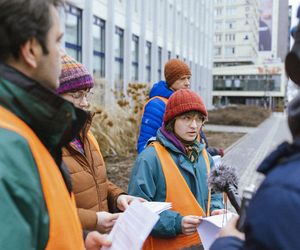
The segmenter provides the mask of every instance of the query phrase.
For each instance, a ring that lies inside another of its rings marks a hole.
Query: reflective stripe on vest
[[[192,215],[205,216],[204,211],[195,198],[185,180],[170,154],[159,142],[153,142],[152,144],[156,151],[161,164],[165,179],[166,183],[166,202],[172,202],[172,210],[179,212],[183,216]],[[144,250],[172,250],[185,248],[193,245],[197,245],[201,243],[201,242],[197,232],[189,236],[182,234],[176,236],[176,237],[167,239],[149,236],[146,241],[143,247]],[[208,174],[210,171],[210,162],[207,153],[205,149],[203,149],[202,154],[205,160],[207,172]],[[210,214],[210,205],[211,193],[209,189],[208,196],[207,212],[206,216]]]
[[[167,104],[168,99],[164,97],[159,96],[155,96],[151,98],[144,104],[142,112],[142,117],[144,114],[145,108],[149,102],[153,100],[158,98],[159,99],[165,103],[163,104]]]
[[[27,141],[29,145],[37,166],[40,178],[43,193],[49,217],[49,234],[46,249],[51,250],[60,250],[71,249],[80,250],[84,249],[83,235],[75,204],[74,196],[70,197],[69,193],[67,189],[60,171],[51,155],[33,131],[20,119],[12,113],[0,106],[0,127],[16,132],[23,137]]]

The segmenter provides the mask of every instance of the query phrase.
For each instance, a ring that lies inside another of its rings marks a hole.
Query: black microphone
[[[217,166],[213,169],[211,171],[208,177],[208,186],[215,192],[225,192],[227,195],[231,203],[235,209],[238,214],[239,214],[241,205],[241,200],[238,193],[238,180],[235,168],[226,165],[222,163],[218,166]]]

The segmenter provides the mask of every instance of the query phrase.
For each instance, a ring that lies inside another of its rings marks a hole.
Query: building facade
[[[215,13],[215,40],[220,39],[214,46],[213,92],[213,102],[216,104],[222,104],[237,103],[251,105],[262,105],[274,110],[281,109],[284,105],[287,81],[284,69],[284,59],[288,51],[289,10],[287,1],[273,0],[215,0],[215,5],[214,9]],[[219,32],[218,26],[222,27]]]
[[[110,105],[115,102],[117,96],[125,92],[129,83],[136,82],[148,83],[150,85],[164,78],[164,63],[171,58],[179,58],[183,60],[192,68],[192,88],[202,96],[209,109],[212,104],[212,85],[213,35],[213,1],[199,0],[113,0],[69,0],[65,11],[61,14],[65,31],[65,50],[72,56],[83,63],[94,76],[96,84],[95,90],[97,98],[96,102],[102,105]]]

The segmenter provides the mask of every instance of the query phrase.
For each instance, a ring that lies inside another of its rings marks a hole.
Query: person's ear
[[[36,38],[30,38],[22,47],[21,45],[20,53],[24,60],[29,66],[33,68],[37,68],[39,60],[43,53],[42,48],[40,44],[37,40]]]

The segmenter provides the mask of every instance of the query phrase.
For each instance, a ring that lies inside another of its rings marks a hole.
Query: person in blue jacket
[[[165,77],[166,81],[161,80],[157,83],[155,83],[150,91],[149,97],[149,101],[145,104],[144,108],[144,112],[142,117],[140,129],[140,133],[138,138],[137,149],[139,154],[144,150],[147,145],[148,141],[153,137],[155,137],[157,131],[161,126],[163,122],[163,117],[165,110],[167,101],[172,94],[176,91],[180,89],[189,89],[191,84],[190,83],[191,73],[190,69],[186,63],[178,59],[170,59],[166,64],[164,70]],[[204,133],[201,129],[200,133],[200,137],[202,141],[206,146],[209,152],[212,156],[217,155],[224,155],[223,149],[219,149],[211,147],[208,147],[208,143]]]
[[[149,145],[138,157],[133,168],[128,189],[129,194],[136,195],[150,201],[168,201],[172,203],[172,210],[168,210],[161,213],[159,221],[155,226],[151,234],[152,236],[163,238],[168,237],[174,238],[181,234],[188,235],[196,232],[196,229],[200,222],[200,211],[207,215],[223,213],[223,203],[222,195],[217,193],[210,194],[207,183],[207,174],[214,165],[212,158],[206,151],[204,144],[200,143],[197,139],[198,134],[207,116],[207,112],[204,104],[199,95],[188,89],[182,89],[175,92],[170,98],[167,104],[164,116],[164,124],[157,132],[156,141]],[[171,162],[165,162],[161,157],[168,156]],[[189,210],[193,203],[197,208],[194,210]],[[173,176],[177,170],[179,176]],[[183,205],[185,199],[188,205]],[[177,208],[179,202],[181,209]],[[172,192],[177,193],[172,197]],[[168,174],[166,169],[170,169]]]
[[[210,250],[249,249],[271,250],[280,249],[299,249],[300,243],[299,231],[300,225],[300,219],[299,215],[300,207],[300,183],[299,179],[300,173],[300,94],[288,105],[288,121],[290,130],[293,136],[293,143],[284,142],[263,161],[257,170],[267,176],[256,193],[249,206],[246,217],[245,226],[245,235],[236,230],[237,218],[233,219],[220,231],[220,236],[211,247]]]

